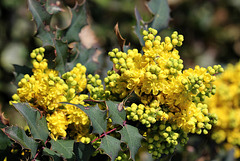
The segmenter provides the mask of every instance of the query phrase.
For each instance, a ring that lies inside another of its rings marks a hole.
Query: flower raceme
[[[176,48],[181,46],[184,38],[175,31],[170,37],[166,37],[162,42],[161,37],[157,35],[157,30],[151,28],[143,31],[145,44],[142,49],[143,54],[139,53],[137,49],[129,49],[126,53],[115,49],[108,53],[111,59],[114,64],[115,70],[108,71],[108,75],[104,80],[106,85],[106,89],[110,94],[108,99],[121,100],[133,92],[142,100],[138,103],[133,103],[126,108],[128,120],[138,121],[149,129],[145,134],[148,138],[156,138],[151,141],[147,141],[148,148],[155,158],[159,158],[163,154],[167,154],[173,151],[174,147],[179,143],[186,143],[186,133],[207,134],[216,120],[216,116],[209,113],[207,105],[203,102],[205,98],[214,95],[216,91],[216,86],[212,84],[216,78],[215,74],[223,72],[223,69],[219,64],[212,67],[205,68],[197,66],[193,69],[192,68],[184,70],[183,61],[180,57],[179,52]],[[163,128],[168,124],[169,133]],[[162,146],[162,148],[157,147]]]
[[[212,139],[216,141],[216,143],[220,144],[224,144],[224,146],[227,150],[234,149],[236,159],[240,157],[240,121],[239,117],[240,113],[240,81],[239,83],[240,77],[239,73],[240,71],[240,61],[235,65],[229,64],[226,68],[225,72],[218,77],[214,84],[214,85],[218,87],[218,92],[214,96],[210,98],[206,101],[209,107],[209,112],[216,113],[218,117],[218,121],[216,125],[213,129],[212,135]]]
[[[88,95],[83,94],[77,95],[76,93],[82,92],[86,88],[87,84],[87,79],[85,74],[86,68],[80,64],[77,64],[71,71],[64,74],[60,78],[58,71],[48,68],[48,64],[46,59],[44,59],[44,53],[45,49],[41,47],[40,48],[33,50],[30,55],[32,59],[33,69],[33,75],[30,76],[27,74],[22,78],[18,84],[17,94],[12,95],[13,100],[9,103],[28,102],[31,106],[42,111],[46,114],[46,118],[48,123],[48,127],[51,132],[52,137],[56,139],[59,137],[66,137],[67,135],[66,129],[70,129],[70,135],[77,140],[84,138],[84,142],[90,143],[88,131],[89,127],[89,120],[86,114],[81,110],[72,105],[67,105],[63,106],[60,102],[70,102],[70,103],[86,105],[83,101],[88,98]]]

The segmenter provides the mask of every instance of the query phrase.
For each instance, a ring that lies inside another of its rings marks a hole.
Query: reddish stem
[[[35,161],[37,157],[41,151],[42,150],[39,150],[34,157],[33,161]],[[47,139],[44,144],[45,144],[45,146],[48,141]],[[45,147],[43,145],[41,149],[43,150]]]
[[[112,132],[116,130],[118,128],[113,128],[113,129],[107,132],[104,132],[101,136],[97,138],[90,142],[93,143],[97,140],[103,137]],[[124,121],[123,124],[124,127],[126,125],[126,121]]]

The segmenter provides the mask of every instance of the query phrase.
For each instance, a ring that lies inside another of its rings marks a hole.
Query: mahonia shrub
[[[207,99],[207,103],[209,107],[209,112],[216,113],[218,117],[218,121],[216,125],[213,129],[212,135],[211,136],[214,141],[219,144],[223,144],[225,149],[228,150],[234,149],[235,153],[234,154],[236,158],[240,158],[240,121],[239,117],[240,113],[240,81],[239,83],[240,77],[239,73],[240,71],[240,61],[235,65],[229,64],[226,68],[224,73],[221,74],[213,84],[218,87],[218,92],[211,98]]]
[[[39,110],[46,117],[48,128],[51,133],[51,137],[56,140],[59,139],[71,138],[86,144],[92,142],[97,150],[94,155],[98,153],[102,154],[102,150],[99,149],[101,142],[100,138],[105,136],[111,132],[111,137],[120,138],[119,133],[113,131],[119,130],[115,125],[118,121],[114,118],[102,118],[107,120],[107,131],[102,135],[98,137],[90,132],[91,120],[86,114],[86,108],[83,112],[76,104],[91,108],[90,105],[98,103],[101,110],[108,110],[108,106],[102,102],[107,101],[116,101],[120,104],[117,106],[119,114],[124,109],[127,117],[122,126],[126,126],[126,122],[132,125],[127,127],[135,126],[145,138],[142,142],[142,147],[152,154],[153,158],[159,158],[174,152],[175,149],[178,144],[183,145],[187,143],[188,137],[188,133],[202,134],[208,134],[208,132],[216,122],[217,119],[215,113],[209,113],[207,104],[203,103],[206,97],[210,97],[216,93],[216,85],[212,85],[216,78],[217,73],[223,72],[223,68],[219,65],[206,68],[195,66],[195,68],[184,69],[183,61],[180,57],[177,47],[182,45],[184,38],[175,31],[170,37],[165,37],[163,41],[155,29],[151,28],[142,31],[144,43],[141,54],[137,49],[130,49],[125,52],[114,49],[108,53],[113,64],[113,69],[107,72],[107,77],[104,79],[105,87],[98,74],[86,76],[86,68],[79,63],[70,71],[60,75],[58,71],[53,69],[48,69],[48,63],[44,56],[45,49],[41,47],[35,50],[30,54],[33,66],[32,75],[27,74],[22,78],[18,84],[17,94],[13,94],[13,99],[9,104],[20,102],[27,102],[33,107]],[[120,152],[116,160],[129,160],[130,151],[127,156],[125,153]],[[126,117],[120,117],[116,113],[115,115],[121,119]]]

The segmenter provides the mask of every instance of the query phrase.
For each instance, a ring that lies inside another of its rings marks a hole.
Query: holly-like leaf
[[[107,135],[102,139],[101,143],[100,148],[104,150],[104,151],[111,159],[111,161],[114,161],[116,157],[117,157],[119,152],[121,149],[120,145],[121,141],[111,136]]]
[[[65,68],[67,60],[68,52],[67,53],[68,48],[67,44],[62,42],[61,40],[55,40],[54,43],[56,51],[56,70],[57,70],[62,74],[66,72],[66,69]]]
[[[95,150],[91,144],[84,144],[80,142],[75,142],[74,147],[74,152],[76,156],[76,160],[81,161],[88,161]]]
[[[42,41],[43,46],[54,46],[54,35],[50,29],[49,25],[45,25],[47,26],[43,26],[39,27],[37,34],[37,38],[38,36]]]
[[[73,105],[79,108],[87,114],[90,119],[92,123],[93,129],[93,133],[96,133],[100,135],[106,131],[107,127],[107,121],[106,117],[107,113],[105,109],[105,111],[99,109],[99,107],[97,105],[93,107],[86,107],[81,105],[71,104],[72,105]],[[71,103],[67,103],[65,104],[69,104]]]
[[[27,149],[30,149],[31,151],[32,157],[35,156],[37,149],[38,145],[36,141],[34,139],[27,136],[24,130],[16,126],[9,126],[11,127],[6,127],[4,130],[5,134],[6,134],[13,140],[17,142],[23,147]]]
[[[139,132],[137,128],[133,126],[126,124],[119,132],[121,135],[121,141],[125,142],[126,143],[127,143],[130,153],[131,158],[134,160],[135,160],[135,156],[138,151],[138,150],[141,146],[141,141],[143,137]]]
[[[49,24],[50,20],[51,20],[51,16],[41,4],[41,2],[36,0],[28,0],[28,6],[30,11],[31,11],[33,18],[35,21],[37,25],[37,28],[45,26],[45,24]]]
[[[11,141],[5,133],[0,129],[0,150],[3,150],[7,148],[7,147],[11,145]]]
[[[119,111],[118,108],[118,107],[120,103],[121,102],[118,102],[106,101],[106,105],[108,108],[109,112],[109,116],[112,120],[113,124],[116,124],[123,125],[124,122],[126,118],[126,111],[124,110]]]
[[[135,12],[136,22],[136,26],[134,26],[134,31],[138,38],[141,45],[142,47],[144,44],[143,35],[141,33],[143,29],[144,26],[143,25],[144,21],[143,21],[141,16],[137,9],[138,8],[135,8]]]
[[[54,161],[61,161],[62,159],[60,157],[61,155],[50,149],[46,148],[44,148],[43,151],[43,156],[48,156],[52,157]]]
[[[41,114],[37,110],[32,108],[29,104],[25,103],[13,103],[13,105],[17,110],[24,118],[27,122],[30,129],[32,135],[34,139],[39,139],[45,141],[46,141],[47,137],[48,137],[49,133],[46,120],[45,117],[41,117]]]
[[[168,27],[168,25],[170,18],[170,9],[167,0],[150,0],[147,5],[149,9],[149,11],[153,13],[154,17],[152,21],[149,23],[149,27],[151,27],[159,31],[159,32],[164,29]]]
[[[63,37],[64,41],[67,41],[69,43],[73,42],[80,41],[79,36],[79,34],[82,28],[86,25],[87,25],[87,20],[86,7],[84,3],[81,7],[79,4],[76,8],[71,9],[72,13],[72,22],[70,26],[70,27],[65,30],[65,36]]]
[[[54,151],[55,151],[62,156],[67,159],[70,159],[74,157],[73,148],[74,144],[74,140],[60,140],[54,141],[56,140],[52,140],[50,141],[51,145],[51,149]]]
[[[68,65],[68,69],[72,69],[77,63],[81,63],[83,65],[87,68],[87,73],[91,73],[92,74],[98,69],[99,63],[95,61],[93,57],[96,51],[96,49],[92,48],[88,49],[84,47],[81,43],[77,42],[79,43],[74,44],[72,51],[72,54],[75,55],[75,56],[70,63],[66,64]]]

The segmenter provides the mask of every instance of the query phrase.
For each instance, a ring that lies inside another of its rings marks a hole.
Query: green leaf
[[[31,151],[32,157],[35,156],[37,149],[38,145],[34,139],[27,136],[24,130],[16,126],[9,126],[11,127],[6,127],[4,132],[12,139],[17,142],[22,146],[27,149],[30,149]]]
[[[0,129],[0,150],[3,150],[7,148],[7,147],[11,145],[11,141],[5,133]]]
[[[65,30],[64,42],[65,41],[67,41],[69,43],[73,42],[80,41],[79,36],[79,34],[82,28],[86,25],[87,25],[87,20],[86,7],[84,3],[82,6],[79,6],[79,5],[75,8],[71,9],[72,13],[72,22],[69,28]]]
[[[152,1],[148,2],[148,7],[150,11],[154,14],[154,16],[153,20],[149,23],[149,27],[151,27],[159,31],[159,32],[164,29],[168,27],[168,25],[170,18],[170,9],[167,0],[150,0]]]
[[[42,26],[40,27],[39,28],[37,34],[37,38],[38,36],[41,40],[43,44],[41,45],[46,46],[53,46],[55,45],[54,41],[55,37],[54,39],[54,34],[50,30],[49,26]]]
[[[68,52],[67,53],[68,48],[67,44],[62,42],[61,40],[55,40],[54,43],[56,51],[56,70],[57,70],[62,74],[64,74],[66,71],[65,67],[66,65],[67,60]]]
[[[124,122],[126,118],[126,111],[124,110],[119,111],[118,108],[118,107],[120,103],[121,102],[118,102],[106,101],[106,104],[108,108],[109,112],[109,116],[112,120],[113,124],[116,124],[123,125]]]
[[[3,124],[1,118],[0,119],[0,128],[3,128],[7,126],[8,125]]]
[[[32,75],[33,74],[32,69],[24,65],[23,66],[15,64],[13,65],[14,67],[14,69],[18,76],[18,74],[23,74],[25,75],[26,74]]]
[[[134,25],[134,31],[138,38],[142,47],[144,44],[143,35],[141,33],[143,29],[143,25],[141,25],[145,22],[142,20],[142,18],[140,14],[137,9],[138,8],[135,8],[135,12],[136,22],[137,23],[135,27]]]
[[[126,142],[130,151],[130,155],[133,160],[135,160],[135,156],[138,151],[138,150],[141,146],[141,141],[143,137],[139,132],[137,128],[133,126],[126,124],[119,132],[121,135],[121,141],[122,141]]]
[[[100,135],[105,132],[107,128],[107,124],[106,115],[107,114],[106,110],[104,111],[99,109],[99,107],[97,105],[93,107],[86,107],[81,105],[71,104],[72,105],[73,105],[79,108],[87,114],[90,119],[92,123],[93,129],[93,133],[96,133]],[[66,103],[69,104],[71,103]]]
[[[61,155],[50,149],[46,148],[44,148],[43,151],[43,156],[46,155],[44,156],[49,156],[53,158],[54,161],[59,161],[63,160],[59,157],[61,157]]]
[[[73,148],[74,144],[74,140],[60,140],[54,141],[56,140],[51,140],[50,142],[52,146],[51,147],[52,150],[55,151],[65,158],[68,159],[72,159],[70,158],[74,157]]]
[[[75,142],[74,147],[74,152],[76,156],[76,160],[79,161],[88,161],[95,150],[91,144],[84,144],[80,142]]]
[[[111,161],[114,161],[116,157],[117,157],[120,150],[121,150],[120,143],[121,143],[120,140],[117,139],[111,136],[107,135],[102,139],[101,143],[100,148],[104,150],[104,151],[111,159]]]
[[[37,28],[41,27],[39,26],[44,26],[45,24],[49,24],[51,17],[51,15],[45,10],[44,6],[42,6],[40,2],[36,0],[28,0],[28,6],[37,25]]]
[[[94,54],[96,51],[96,49],[90,48],[91,49],[86,49],[82,44],[78,43],[76,43],[73,48],[72,50],[72,54],[75,55],[75,56],[70,63],[66,64],[68,65],[68,69],[72,69],[77,63],[81,63],[83,65],[87,68],[87,73],[89,73],[93,74],[98,68],[99,64],[95,61],[93,59]]]
[[[17,110],[24,118],[27,122],[29,126],[31,133],[34,139],[39,139],[45,141],[46,141],[47,137],[48,137],[49,133],[46,120],[43,116],[41,119],[41,116],[39,112],[35,109],[32,108],[29,104],[25,103],[13,103],[13,105]]]

